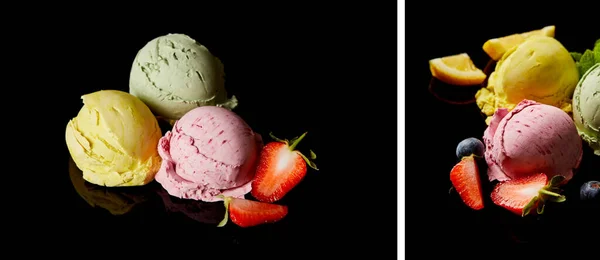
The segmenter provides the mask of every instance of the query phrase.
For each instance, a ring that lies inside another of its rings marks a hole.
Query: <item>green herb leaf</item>
[[[581,58],[582,54],[577,52],[570,52],[571,55],[573,59],[577,62],[579,62],[579,61]]]
[[[594,52],[588,49],[583,54],[580,59],[578,64],[579,66],[580,77],[584,75],[595,63],[595,61]]]
[[[522,215],[523,217],[529,214],[530,213],[532,209],[535,205],[538,200],[538,196],[536,196],[523,208]]]
[[[598,39],[595,43],[594,49],[593,49],[595,60],[596,63],[600,63],[600,39]]]
[[[310,158],[313,160],[317,158],[316,154],[311,150],[309,150],[310,152]]]

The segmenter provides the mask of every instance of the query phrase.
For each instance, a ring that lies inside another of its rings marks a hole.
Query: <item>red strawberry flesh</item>
[[[478,167],[473,156],[464,157],[464,158],[452,168],[450,175],[450,179],[454,187],[462,200],[466,205],[475,210],[479,210],[484,207],[483,200],[482,189],[480,180]]]
[[[277,222],[286,216],[288,212],[287,206],[267,203],[243,199],[231,198],[229,202],[229,216],[232,222],[241,227],[249,227],[267,223]]]
[[[300,136],[295,138],[290,141],[280,139],[270,134],[275,141],[269,143],[263,147],[257,167],[255,176],[252,182],[252,186],[251,193],[253,197],[262,202],[274,202],[281,199],[305,177],[308,166],[316,170],[318,170],[315,164],[308,158],[298,151],[294,150],[301,140],[308,134],[305,132]],[[316,159],[316,155],[311,149],[310,158]]]
[[[297,151],[290,151],[287,144],[279,142],[273,142],[266,145],[263,149],[257,168],[255,178],[252,183],[252,189],[251,194],[257,199],[264,202],[273,202],[279,200],[302,180],[306,173],[306,164],[304,160]]]
[[[497,184],[492,192],[491,196],[493,203],[506,209],[518,215],[522,215],[523,209],[534,197],[538,196],[539,192],[547,184],[547,175],[541,173],[518,179],[514,179]]]

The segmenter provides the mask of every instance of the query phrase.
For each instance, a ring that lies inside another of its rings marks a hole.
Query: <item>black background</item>
[[[405,88],[398,88],[396,80],[397,43],[396,8],[392,2],[376,6],[373,2],[338,5],[321,3],[233,4],[218,6],[199,1],[137,7],[113,6],[32,6],[6,9],[16,17],[5,16],[5,54],[15,61],[6,67],[11,86],[3,104],[9,108],[6,132],[21,131],[4,142],[15,150],[5,155],[7,183],[5,187],[11,244],[33,247],[40,250],[18,250],[24,254],[76,252],[80,255],[159,255],[169,253],[194,257],[211,255],[229,259],[238,253],[273,258],[302,256],[317,257],[344,257],[366,255],[374,259],[393,258],[397,248],[397,235],[405,237],[407,254],[423,258],[446,251],[469,257],[468,252],[498,249],[498,243],[507,252],[520,248],[509,231],[514,230],[530,243],[541,244],[549,241],[550,233],[561,243],[598,241],[597,234],[584,232],[593,227],[594,212],[573,203],[553,211],[548,221],[522,220],[493,207],[477,213],[466,209],[455,196],[449,195],[449,171],[456,161],[454,155],[455,145],[463,138],[482,135],[485,125],[475,105],[448,105],[434,98],[428,91],[431,77],[427,60],[466,51],[480,68],[484,67],[488,59],[480,48],[486,39],[539,28],[551,24],[557,25],[556,36],[569,50],[590,49],[598,35],[591,27],[593,15],[578,15],[594,7],[570,1],[568,10],[552,4],[506,5],[500,7],[494,3],[417,3],[406,7],[406,27]],[[102,89],[127,90],[129,71],[137,50],[154,37],[175,32],[187,34],[209,48],[225,65],[227,91],[240,99],[240,106],[236,110],[254,130],[264,135],[271,131],[281,137],[291,138],[305,131],[310,132],[299,149],[313,149],[319,157],[316,161],[321,171],[309,171],[305,180],[281,202],[290,207],[290,214],[279,223],[244,230],[232,225],[219,229],[209,224],[194,221],[182,214],[166,212],[159,197],[124,216],[114,217],[101,208],[91,208],[74,191],[68,176],[69,157],[64,140],[65,126],[81,106],[80,95]],[[397,90],[405,92],[406,101],[399,104],[406,124],[405,133],[406,189],[406,231],[397,234],[397,109]],[[587,154],[582,167],[599,169]],[[22,113],[36,120],[21,119]]]

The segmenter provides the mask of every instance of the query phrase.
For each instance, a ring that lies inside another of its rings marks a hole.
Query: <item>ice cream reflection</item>
[[[194,200],[177,198],[169,195],[167,191],[162,188],[156,188],[156,192],[162,199],[166,211],[172,213],[180,213],[196,221],[207,224],[216,225],[224,218],[225,210],[223,202],[206,202]]]
[[[92,207],[99,207],[108,211],[113,215],[122,215],[128,213],[136,206],[141,203],[148,201],[150,198],[152,193],[148,187],[114,187],[112,188],[95,185],[84,180],[82,171],[78,168],[72,158],[69,158],[69,175],[74,188],[79,195]]]

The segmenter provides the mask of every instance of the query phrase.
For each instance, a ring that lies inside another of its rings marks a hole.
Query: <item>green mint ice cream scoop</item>
[[[168,34],[154,39],[147,43],[137,54],[134,60],[130,74],[129,92],[144,102],[156,116],[170,121],[177,120],[189,111],[197,107],[210,105],[224,107],[231,110],[237,106],[237,100],[234,95],[229,100],[224,85],[224,68],[220,60],[211,54],[207,48],[185,34]]]
[[[573,98],[573,118],[578,131],[583,140],[594,150],[594,154],[600,156],[600,63],[596,63],[585,73],[579,81],[576,87]]]

